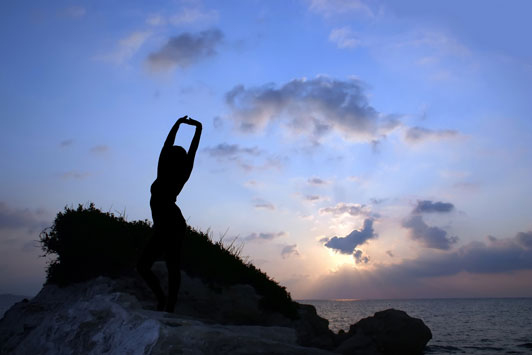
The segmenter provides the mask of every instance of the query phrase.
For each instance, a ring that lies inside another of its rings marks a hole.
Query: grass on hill
[[[134,268],[143,249],[153,232],[151,224],[147,220],[127,222],[123,216],[117,216],[109,212],[102,212],[91,203],[86,207],[80,205],[76,208],[65,207],[64,211],[58,213],[52,226],[41,233],[40,241],[44,256],[53,256],[47,267],[47,282],[62,285],[83,281],[99,276],[119,277]],[[281,286],[262,271],[240,257],[240,249],[231,244],[225,247],[222,240],[214,243],[206,233],[187,227],[187,232],[183,241],[181,268],[190,275],[201,278],[212,286],[219,285],[251,284],[261,297],[261,307],[268,310],[277,311],[291,318],[297,318],[297,303],[293,302],[285,287]]]

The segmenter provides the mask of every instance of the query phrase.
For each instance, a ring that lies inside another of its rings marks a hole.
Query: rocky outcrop
[[[29,301],[25,300],[14,305],[0,321],[0,354],[72,354],[76,353],[93,354],[330,354],[334,352],[346,354],[413,354],[420,353],[431,336],[430,331],[421,320],[412,318],[402,311],[390,310],[380,312],[353,325],[347,333],[335,334],[329,330],[327,320],[318,316],[314,307],[310,305],[298,305],[299,319],[289,319],[279,313],[264,310],[259,307],[260,297],[250,285],[235,285],[227,287],[213,287],[182,272],[182,283],[175,313],[155,312],[154,297],[136,273],[115,279],[101,277],[62,288],[52,285],[45,285],[39,294]],[[154,267],[156,273],[163,279],[165,266],[161,264]]]
[[[134,295],[116,290],[124,286],[120,281],[101,277],[96,279],[62,288],[52,285],[45,286],[37,296],[30,301],[18,303],[7,311],[0,323],[0,354],[167,354],[331,354],[323,350],[300,346],[297,342],[297,335],[295,329],[287,327],[219,324],[209,319],[202,320],[178,313],[172,314],[144,309],[138,299]]]
[[[432,338],[432,334],[429,328],[419,319],[410,317],[403,311],[393,309],[389,309],[384,311],[378,312],[372,317],[365,318],[350,326],[349,333],[339,334],[338,339],[339,345],[335,351],[344,354],[370,355],[377,354],[395,354],[399,355],[403,354],[408,355],[422,354],[427,343]]]

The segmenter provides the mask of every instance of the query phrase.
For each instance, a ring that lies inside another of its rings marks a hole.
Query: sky
[[[230,244],[235,237],[244,257],[286,287],[295,299],[372,299],[446,297],[532,297],[532,47],[530,43],[532,2],[526,0],[502,1],[271,0],[209,1],[5,1],[0,3],[0,139],[1,152],[0,217],[0,292],[34,296],[44,283],[46,262],[37,242],[39,234],[64,207],[93,202],[99,209],[125,215],[128,220],[151,219],[149,187],[155,178],[158,155],[171,126],[185,114],[204,123],[193,172],[177,201],[188,224]],[[190,125],[180,127],[175,143],[188,149],[194,130]]]

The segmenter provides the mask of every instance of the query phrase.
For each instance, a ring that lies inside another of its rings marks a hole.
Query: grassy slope
[[[152,233],[152,228],[148,221],[138,221],[128,222],[123,217],[102,212],[91,204],[87,207],[80,205],[76,208],[68,208],[57,214],[53,226],[43,231],[40,237],[41,247],[46,255],[55,257],[47,266],[47,282],[63,285],[86,280],[101,275],[118,277],[125,272],[134,268],[142,250]],[[188,227],[182,250],[182,269],[190,275],[199,277],[213,285],[251,284],[262,297],[261,306],[265,309],[278,311],[291,318],[295,318],[297,313],[297,304],[291,300],[289,293],[280,285],[250,263],[246,263],[240,258],[238,250],[232,247],[224,247],[223,242],[213,242],[207,234]]]

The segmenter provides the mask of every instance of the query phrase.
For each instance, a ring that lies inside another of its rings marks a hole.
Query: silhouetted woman
[[[179,208],[175,203],[177,197],[192,172],[194,160],[201,136],[202,126],[200,122],[184,116],[178,119],[170,131],[160,154],[157,169],[157,177],[151,186],[151,195],[150,204],[154,225],[154,233],[143,253],[137,266],[138,271],[155,294],[158,301],[157,310],[162,311],[173,312],[176,302],[181,279],[180,270],[180,257],[182,241],[186,231],[186,222]],[[151,268],[156,259],[164,253],[168,274],[168,298],[166,298],[158,280]],[[182,146],[173,146],[178,129],[181,124],[187,124],[197,127],[188,152]]]

